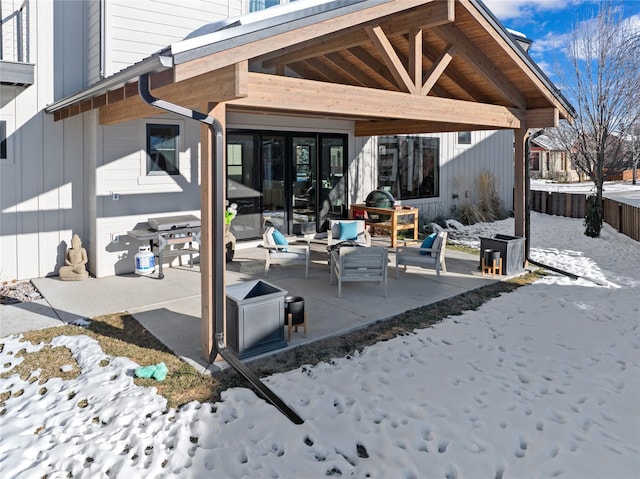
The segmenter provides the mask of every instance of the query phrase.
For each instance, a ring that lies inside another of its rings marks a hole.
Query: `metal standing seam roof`
[[[357,11],[366,9],[372,6],[387,3],[394,0],[336,0],[332,1],[316,0],[301,0],[240,16],[215,22],[199,28],[182,40],[166,47],[146,58],[74,94],[48,105],[45,110],[48,114],[133,82],[142,74],[157,72],[171,68],[175,65],[216,53],[241,45],[268,38],[272,36]],[[540,68],[517,43],[509,32],[484,4],[481,0],[469,0],[528,66],[563,106],[573,115],[575,111],[573,107]]]

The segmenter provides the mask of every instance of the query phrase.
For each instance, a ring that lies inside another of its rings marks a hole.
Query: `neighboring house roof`
[[[549,151],[564,151],[565,149],[561,142],[548,136],[543,134],[533,139],[532,142],[539,147]]]
[[[201,27],[186,38],[86,89],[49,105],[45,110],[58,120],[94,108],[100,108],[101,123],[112,123],[152,114],[150,108],[136,103],[138,76],[151,72],[151,89],[168,99],[198,105],[208,102],[225,102],[230,109],[260,109],[297,114],[320,113],[358,120],[356,134],[412,133],[474,129],[517,128],[525,118],[529,127],[550,126],[558,117],[570,119],[575,113],[572,107],[512,36],[479,0],[412,1],[408,0],[352,0],[334,1],[303,0]],[[305,90],[316,95],[269,98],[268,90],[295,92]],[[370,106],[350,100],[361,95],[367,96]],[[477,119],[469,113],[469,103],[475,104]],[[325,95],[316,93],[321,87]]]

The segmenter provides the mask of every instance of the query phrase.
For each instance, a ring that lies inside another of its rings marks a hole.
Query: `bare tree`
[[[611,173],[620,171],[625,159],[622,140],[629,137],[630,130],[640,117],[640,32],[638,27],[623,19],[622,12],[610,1],[601,3],[595,18],[578,24],[573,30],[567,52],[572,69],[562,74],[564,86],[563,91],[575,106],[577,115],[574,123],[559,129],[558,134],[567,147],[575,167],[595,183],[596,199],[593,203],[592,217],[585,220],[587,228],[586,235],[599,236],[602,223],[602,201],[603,183]],[[595,222],[590,229],[589,221]]]

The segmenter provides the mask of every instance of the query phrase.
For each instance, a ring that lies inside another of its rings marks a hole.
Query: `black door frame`
[[[267,136],[283,136],[285,141],[284,150],[284,202],[285,206],[283,223],[287,230],[282,232],[286,234],[292,234],[293,228],[293,164],[294,160],[293,137],[315,137],[316,143],[316,158],[314,174],[317,182],[321,180],[322,166],[322,150],[321,145],[322,139],[333,138],[342,140],[343,155],[344,200],[343,215],[348,211],[348,189],[349,185],[348,176],[348,135],[341,133],[306,131],[278,130],[263,130],[234,128],[227,130],[227,139],[234,134],[254,136],[253,153],[258,162],[251,173],[259,172],[258,182],[253,184],[260,184],[259,190],[262,194],[263,176],[262,153],[262,137]],[[315,196],[316,233],[326,230],[326,224],[322,224],[318,221],[321,205],[321,188],[315,187]],[[264,200],[261,196],[259,204],[259,211],[261,223],[263,223]],[[256,237],[262,235],[260,230]],[[224,167],[228,170],[228,162]],[[325,161],[331,161],[328,157]]]

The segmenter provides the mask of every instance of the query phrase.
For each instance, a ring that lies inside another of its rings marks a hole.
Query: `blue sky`
[[[566,46],[569,33],[581,23],[595,16],[601,2],[597,0],[482,0],[506,27],[522,33],[533,41],[529,54],[553,81],[557,81],[556,68],[557,63],[564,64],[564,50]],[[628,19],[640,28],[640,0],[622,0],[614,2],[621,10],[624,18]]]

